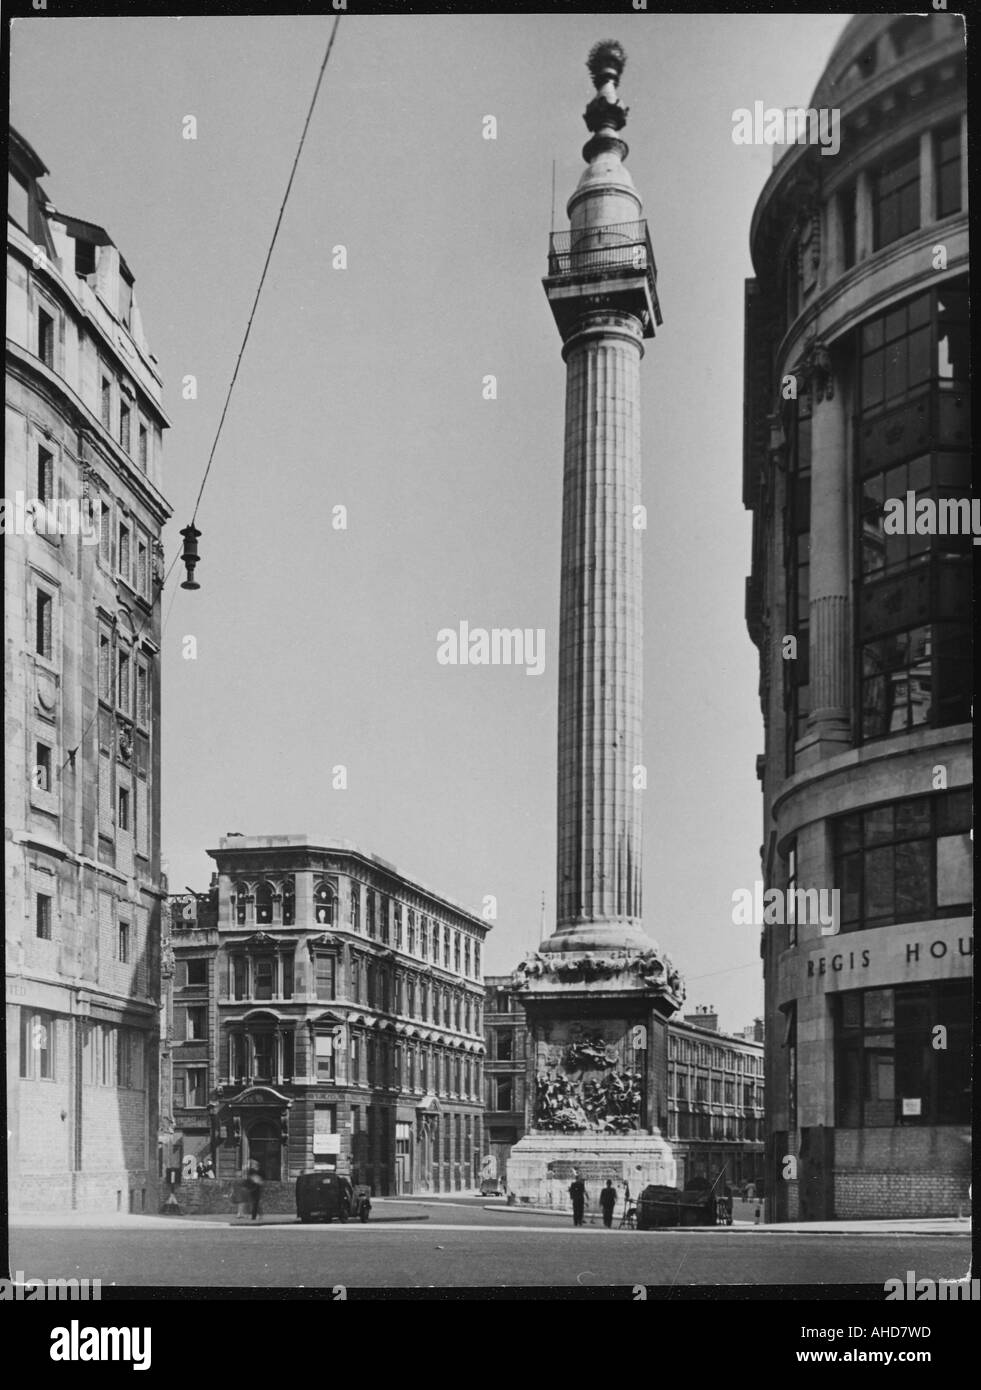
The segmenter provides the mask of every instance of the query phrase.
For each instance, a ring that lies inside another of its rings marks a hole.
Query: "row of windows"
[[[102,425],[127,455],[135,460],[145,474],[150,466],[151,424],[139,409],[134,392],[117,377],[112,368],[100,356],[98,364],[99,397],[98,412]],[[64,316],[60,308],[34,285],[32,290],[38,302],[35,309],[34,330],[36,355],[52,372],[61,370],[62,364],[57,355],[58,344],[64,335]],[[121,276],[121,315],[128,328],[132,301],[132,283]]]
[[[100,630],[98,654],[98,688],[100,700],[114,707],[145,729],[149,729],[152,717],[151,676],[148,658],[141,655],[134,657],[133,649],[118,642],[114,658],[112,638],[109,633]],[[35,652],[49,661],[55,660],[54,639],[54,595],[38,585],[35,590]]]
[[[442,924],[368,889],[365,897],[366,936],[472,978],[479,978],[481,965],[480,944],[467,935]],[[281,923],[286,926],[295,924],[295,879],[291,875],[276,884],[263,880],[256,884],[236,881],[232,907],[238,925]],[[314,922],[326,926],[341,924],[340,907],[334,882],[318,879],[313,887]],[[351,929],[360,933],[361,885],[353,880],[350,887],[349,916]]]
[[[969,353],[967,292],[961,282],[918,295],[862,324],[855,341],[859,412],[856,430],[855,505],[856,639],[854,670],[857,739],[864,742],[922,726],[945,726],[970,719],[971,689],[970,571],[973,551],[969,526],[964,534],[908,534],[893,521],[896,503],[930,501],[936,514],[946,506],[970,507],[971,467],[967,396]],[[788,479],[784,529],[787,623],[797,637],[797,660],[783,662],[787,774],[795,769],[795,743],[804,735],[810,709],[809,594],[812,403],[801,396],[787,421]]]
[[[742,1071],[751,1074],[763,1075],[763,1058],[761,1054],[742,1051],[671,1034],[669,1038],[669,1055],[671,1059],[719,1070]]]
[[[351,1030],[346,1084],[395,1087],[412,1091],[478,1099],[483,1074],[479,1060],[460,1056],[446,1049],[415,1043],[400,1043]],[[254,1082],[290,1081],[295,1075],[295,1032],[268,1028],[230,1034],[228,1042],[229,1077],[236,1078],[250,1077]],[[313,1073],[319,1082],[332,1083],[338,1080],[339,1045],[332,1033],[319,1032],[314,1035]],[[184,1068],[182,1076],[195,1076],[202,1082],[195,1093],[204,1096],[204,1068]]]
[[[921,227],[921,148],[917,139],[888,154],[880,164],[868,170],[868,184],[872,219],[873,251],[879,251]],[[938,221],[962,211],[961,150],[960,124],[956,120],[933,131],[929,157],[932,161],[934,189],[931,217]],[[837,212],[841,234],[842,270],[848,270],[857,263],[858,183],[853,181],[838,191]],[[808,233],[808,228],[790,243],[785,264],[785,300],[788,325],[799,315],[802,305],[802,244]],[[836,215],[835,205],[831,204],[826,209],[828,218]]]
[[[141,1031],[108,1023],[92,1022],[85,1027],[82,1048],[82,1076],[85,1084],[143,1090],[146,1085],[146,1039]],[[20,1019],[20,1076],[25,1079],[61,1080],[67,1078],[71,1063],[69,1048],[61,1030],[69,1023],[46,1011],[22,1009]]]
[[[680,1140],[697,1139],[725,1140],[735,1142],[762,1142],[765,1137],[765,1123],[762,1118],[749,1116],[724,1116],[678,1112],[673,1118],[676,1124],[675,1136]]]
[[[971,793],[965,790],[897,801],[833,819],[835,883],[840,890],[840,929],[845,932],[952,915],[970,914],[973,891],[972,818]]]
[[[482,1005],[471,995],[440,986],[427,980],[417,981],[383,964],[354,955],[351,961],[349,986],[351,999],[371,1007],[473,1033],[481,1031]],[[236,1000],[253,999],[261,1001],[277,998],[292,999],[295,987],[293,957],[289,954],[262,956],[242,952],[229,957],[229,994]],[[338,994],[338,965],[334,954],[320,951],[313,955],[314,988],[317,1000],[333,1000]]]
[[[763,1103],[763,1083],[745,1082],[738,1086],[736,1081],[688,1074],[682,1071],[674,1071],[672,1077],[672,1094],[679,1099],[705,1103],[733,1105],[740,1104],[747,1107],[761,1107]]]
[[[145,602],[151,602],[153,575],[152,544],[150,534],[127,513],[118,512],[115,532],[113,528],[113,507],[107,496],[99,496],[99,541],[97,554],[100,565],[112,574],[114,555],[116,564],[115,573]],[[54,453],[38,441],[36,450],[33,499],[48,507],[57,501],[58,493]],[[41,534],[55,534],[55,526],[36,521]]]
[[[114,662],[112,650],[112,638],[104,630],[99,637],[98,680],[99,698],[136,722],[142,728],[149,730],[152,716],[151,697],[151,673],[148,659],[141,655],[134,660],[132,649],[121,643],[117,644]]]
[[[37,892],[35,896],[35,934],[38,939],[52,940],[53,895]],[[132,924],[128,921],[118,921],[116,931],[116,961],[125,964],[131,963],[133,944]]]
[[[831,822],[835,886],[839,891],[839,928],[845,933],[899,923],[970,914],[973,893],[972,818],[971,791],[959,790],[894,801],[835,818]],[[794,839],[787,848],[787,893],[798,889],[798,848]],[[788,926],[788,944],[798,945],[797,922]]]

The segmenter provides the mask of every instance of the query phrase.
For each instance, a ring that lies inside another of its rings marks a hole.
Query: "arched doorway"
[[[247,1131],[248,1151],[248,1160],[258,1163],[262,1178],[266,1181],[277,1182],[281,1180],[281,1137],[278,1127],[270,1121],[258,1120],[253,1123]]]

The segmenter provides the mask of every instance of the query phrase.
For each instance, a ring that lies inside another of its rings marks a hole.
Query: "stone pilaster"
[[[634,789],[634,767],[642,762],[642,585],[641,534],[633,526],[634,508],[641,500],[639,365],[642,354],[641,325],[634,316],[603,311],[584,315],[579,329],[565,346],[567,377],[559,674],[558,839],[558,931],[588,922],[641,921],[641,792]]]

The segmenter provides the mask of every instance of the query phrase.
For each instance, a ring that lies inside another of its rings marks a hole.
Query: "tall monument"
[[[568,1206],[568,1186],[576,1170],[595,1191],[607,1177],[629,1184],[633,1195],[649,1183],[674,1186],[675,1162],[661,1132],[667,1117],[666,1021],[685,997],[683,983],[671,963],[644,932],[642,910],[642,800],[646,778],[642,750],[642,486],[639,373],[644,339],[652,339],[661,321],[651,243],[639,196],[624,163],[629,149],[621,136],[628,114],[617,94],[626,54],[616,41],[596,44],[587,63],[596,91],[584,115],[591,136],[582,150],[587,167],[568,203],[569,231],[552,232],[545,289],[562,341],[567,370],[559,654],[557,912],[556,931],[515,972],[529,1027],[527,1135],[511,1150],[508,1185],[518,1197],[550,1205]]]

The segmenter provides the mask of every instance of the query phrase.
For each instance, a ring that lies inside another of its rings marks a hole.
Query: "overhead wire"
[[[339,13],[335,18],[301,135],[284,195],[282,200],[243,338],[214,440],[202,480],[191,521],[194,525],[205,486],[209,475],[240,367],[268,270],[297,168],[336,35],[341,17]]]
[[[281,202],[241,344],[198,493],[191,521],[193,527],[215,455],[259,302],[301,155],[337,33],[341,15],[336,14],[308,109],[286,187]],[[167,569],[150,610],[144,617],[133,638],[134,646],[148,623],[180,556],[177,553]],[[70,762],[74,765],[74,759],[98,716],[98,703],[96,710],[84,728],[75,747],[69,750],[59,772]],[[162,634],[169,619],[176,593],[175,589],[161,629]]]

